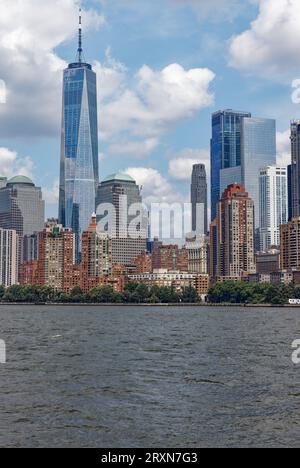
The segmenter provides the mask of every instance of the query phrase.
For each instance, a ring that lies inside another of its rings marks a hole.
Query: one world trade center
[[[80,251],[80,240],[82,232],[87,229],[92,214],[95,210],[96,191],[99,181],[98,158],[98,133],[97,110],[97,90],[96,75],[91,65],[83,61],[81,14],[79,20],[79,41],[77,59],[76,63],[72,63],[64,70],[63,87],[62,122],[61,149],[59,202],[59,221],[64,227],[72,228],[77,240],[77,251]]]

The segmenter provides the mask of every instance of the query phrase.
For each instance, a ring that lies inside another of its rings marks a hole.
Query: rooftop
[[[25,176],[21,175],[19,175],[14,177],[9,180],[8,181],[7,185],[17,185],[15,184],[29,185],[34,186],[34,185],[33,181],[29,178]]]
[[[119,173],[115,173],[106,177],[103,181],[104,182],[120,181],[121,182],[135,182],[135,181],[132,177],[127,174]]]

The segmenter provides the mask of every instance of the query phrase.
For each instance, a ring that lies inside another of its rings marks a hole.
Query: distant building
[[[79,267],[75,263],[75,235],[71,229],[65,228],[53,221],[48,223],[43,231],[39,235],[38,273],[38,285],[42,286],[46,285],[55,289],[69,294],[75,286],[79,286],[80,282],[79,272],[80,273]]]
[[[216,218],[211,224],[210,227],[210,235],[209,256],[209,273],[211,278],[215,278],[217,277],[218,257],[218,223]]]
[[[104,233],[97,233],[97,225],[96,216],[95,213],[92,217],[91,222],[86,232],[83,232],[82,238],[81,261],[81,288],[83,292],[88,292],[99,284],[99,278],[106,276],[110,276],[112,272],[112,241],[108,234]]]
[[[136,223],[136,230],[132,225],[138,216],[137,211],[141,211],[142,199],[140,189],[133,178],[125,174],[116,173],[108,177],[99,184],[97,196],[97,221],[104,224],[103,231],[108,233],[112,238],[112,260],[114,265],[132,265],[134,259],[139,255],[146,250],[146,245],[148,233],[148,213],[140,212],[140,221]],[[115,216],[110,213],[107,208],[109,206],[113,207]],[[138,205],[140,210],[135,209]]]
[[[188,272],[188,253],[185,248],[181,248],[177,245],[165,245],[157,240],[156,239],[154,246],[152,254],[152,271],[157,270]]]
[[[254,204],[243,186],[238,184],[231,184],[224,192],[218,205],[217,226],[217,255],[218,259],[217,266],[217,276],[222,277],[235,277],[239,278],[250,273],[255,273],[254,246]]]
[[[15,230],[20,237],[33,234],[43,230],[45,215],[45,204],[43,200],[41,188],[35,186],[33,182],[28,178],[24,176],[18,176],[9,180],[4,187],[0,188],[0,227],[6,229]]]
[[[211,219],[214,220],[217,215],[217,205],[222,194],[221,181],[221,169],[238,168],[239,174],[239,178],[229,182],[226,186],[230,183],[242,183],[240,170],[242,158],[242,121],[245,117],[250,118],[252,113],[244,112],[239,112],[228,109],[227,110],[215,112],[212,116],[212,129],[211,152]]]
[[[293,206],[292,197],[292,166],[291,164],[287,166],[288,182],[288,221],[291,221],[292,217],[292,211],[293,213],[292,204]]]
[[[152,271],[152,260],[151,255],[147,252],[143,252],[137,257],[136,258],[133,262],[136,268],[136,273],[138,274],[151,273]]]
[[[204,164],[197,164],[193,166],[191,189],[191,194],[192,216],[192,231],[198,235],[206,235],[208,231],[208,224],[207,201],[207,184],[206,169]]]
[[[8,230],[0,228],[0,284],[7,287],[17,284],[18,280],[18,236],[15,230]]]
[[[68,68],[64,70],[63,83],[63,88],[61,148],[59,201],[59,222],[63,227],[72,229],[76,236],[76,256],[78,261],[80,257],[80,239],[83,231],[87,229],[92,214],[95,210],[96,191],[99,181],[99,174],[98,163],[99,159],[98,148],[97,96],[97,83],[96,74],[92,69],[91,65],[83,62],[81,19],[80,17],[78,54],[76,62],[69,64]]]
[[[221,195],[228,185],[235,184],[239,184],[243,185],[254,203],[255,209],[255,226],[259,228],[259,170],[263,167],[276,165],[276,120],[259,118],[252,118],[250,113],[237,112],[230,110],[216,112],[213,116],[213,134],[211,147],[212,155],[211,167],[212,172],[211,176],[212,182],[212,221],[216,215],[216,207]]]
[[[280,251],[276,249],[272,249],[266,252],[260,252],[256,253],[255,260],[256,258],[256,272],[259,274],[269,274],[274,272],[278,272],[280,268]]]
[[[280,271],[285,271],[300,270],[300,217],[296,217],[286,224],[280,226]]]
[[[280,231],[279,226],[288,222],[288,198],[287,175],[287,169],[283,167],[270,166],[261,169],[259,175],[259,195],[260,233],[260,251],[268,251],[273,246],[279,246],[280,240]]]
[[[209,275],[200,275],[180,272],[178,271],[168,271],[163,269],[161,270],[154,270],[153,273],[130,275],[128,277],[129,282],[135,282],[142,283],[150,287],[158,286],[159,287],[166,287],[173,288],[173,291],[180,292],[187,288],[192,287],[196,289],[199,296],[200,296],[204,299],[208,292],[209,288]]]
[[[291,200],[292,219],[300,216],[300,120],[293,120],[291,123]]]
[[[188,272],[191,273],[203,274],[205,275],[209,273],[209,237],[202,235],[204,236],[195,237],[191,239],[189,238],[186,239],[185,248],[187,252],[188,256]]]

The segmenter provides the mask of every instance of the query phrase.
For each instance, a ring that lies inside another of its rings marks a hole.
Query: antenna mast
[[[80,7],[79,12],[79,34],[78,51],[78,61],[81,65],[82,61],[82,55],[83,51],[82,46],[82,18],[81,13],[82,11]]]

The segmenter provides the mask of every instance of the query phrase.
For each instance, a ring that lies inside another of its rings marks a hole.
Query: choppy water
[[[155,308],[105,307],[42,307],[0,306],[0,339],[6,339],[8,363],[0,366],[0,447],[159,447],[178,448],[182,447],[241,446],[300,446],[300,368],[291,363],[291,342],[300,336],[300,310],[288,309]]]

